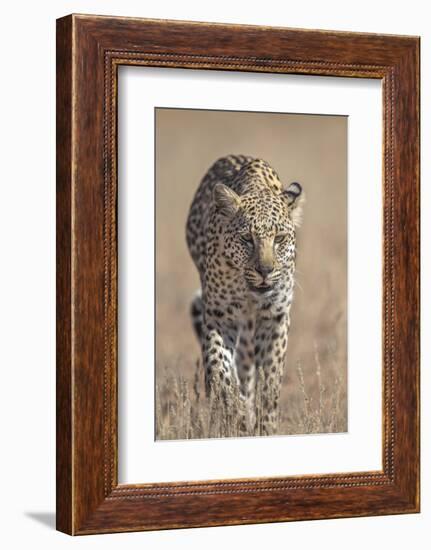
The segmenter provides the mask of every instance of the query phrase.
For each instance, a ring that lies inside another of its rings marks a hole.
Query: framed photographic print
[[[70,534],[81,534],[419,512],[419,39],[415,37],[76,15],[57,20],[57,529]]]

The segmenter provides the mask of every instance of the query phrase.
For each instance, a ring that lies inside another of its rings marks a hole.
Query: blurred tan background
[[[331,402],[337,400],[337,413],[341,419],[335,431],[346,431],[347,425],[347,117],[337,116],[166,109],[156,109],[156,372],[158,383],[166,368],[192,379],[200,350],[192,328],[189,313],[191,297],[199,285],[198,274],[188,252],[185,239],[185,224],[192,198],[202,177],[215,160],[227,154],[243,154],[262,158],[272,165],[284,183],[299,181],[306,194],[302,227],[298,230],[297,282],[292,309],[287,361],[282,391],[282,414],[288,418],[299,406],[322,407],[322,399]],[[308,395],[304,403],[304,391]]]

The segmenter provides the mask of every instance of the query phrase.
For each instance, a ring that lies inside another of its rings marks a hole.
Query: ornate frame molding
[[[58,235],[58,401],[57,448],[58,529],[72,534],[132,530],[412,512],[419,510],[419,384],[419,270],[419,116],[418,112],[419,46],[418,38],[315,31],[82,16],[71,16],[58,20],[58,139],[57,143]],[[117,71],[119,65],[128,65],[340,76],[383,80],[384,126],[384,192],[383,333],[383,471],[373,472],[177,483],[119,485],[117,474],[117,249],[116,216],[117,178]],[[234,496],[236,504],[228,513],[222,509]],[[217,47],[218,39],[229,37],[229,46]],[[263,46],[256,46],[256,37],[266,36]]]

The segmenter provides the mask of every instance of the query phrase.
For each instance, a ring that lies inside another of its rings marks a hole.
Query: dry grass
[[[162,440],[216,438],[263,435],[259,420],[262,416],[262,397],[263,377],[258,372],[256,390],[255,414],[257,420],[255,428],[248,428],[247,432],[241,431],[241,413],[243,407],[238,390],[235,386],[230,386],[227,398],[222,399],[217,387],[213,388],[211,396],[207,398],[204,390],[202,365],[197,361],[193,380],[184,378],[181,374],[175,374],[167,368],[156,384],[156,438]],[[281,408],[278,420],[277,435],[347,432],[346,398],[345,383],[336,376],[323,376],[320,354],[315,346],[314,357],[314,381],[317,388],[317,396],[313,396],[313,391],[305,382],[303,369],[299,361],[296,367],[295,393],[296,399],[292,400],[292,406]]]

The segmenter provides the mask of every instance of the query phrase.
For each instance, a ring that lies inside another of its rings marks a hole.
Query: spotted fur
[[[230,155],[216,161],[202,180],[193,200],[187,223],[187,244],[201,279],[201,291],[194,297],[191,310],[194,327],[201,345],[207,392],[210,392],[216,377],[222,388],[237,384],[244,403],[244,422],[255,427],[254,409],[257,374],[263,379],[263,395],[259,395],[265,412],[260,420],[262,433],[274,434],[278,414],[280,390],[290,325],[290,309],[293,297],[296,250],[296,231],[301,219],[303,196],[301,185],[295,182],[284,188],[275,170],[265,161],[245,156]]]

